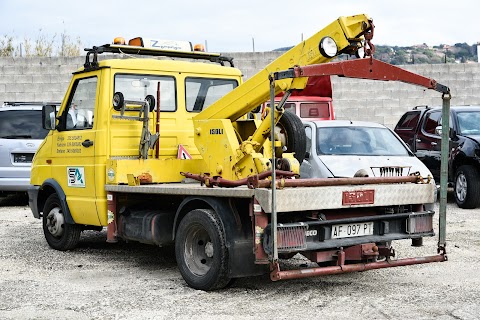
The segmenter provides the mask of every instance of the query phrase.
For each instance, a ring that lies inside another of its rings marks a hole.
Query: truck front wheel
[[[478,170],[474,167],[470,165],[462,165],[457,171],[455,177],[455,185],[454,190],[456,203],[460,208],[471,209],[478,207],[480,204],[480,176]]]
[[[179,226],[176,234],[175,247],[176,260],[181,274],[188,285],[196,289],[205,290],[213,290],[222,288],[228,285],[230,280],[229,276],[228,261],[228,250],[226,244],[224,231],[218,215],[212,210],[208,209],[195,209],[188,213],[182,220]]]
[[[74,224],[66,224],[62,206],[57,194],[52,194],[46,200],[43,212],[43,229],[46,240],[50,247],[57,250],[64,251],[72,249],[78,244],[81,232],[81,226]]]

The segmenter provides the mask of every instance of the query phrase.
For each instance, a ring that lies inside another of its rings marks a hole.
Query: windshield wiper
[[[27,139],[28,138],[32,138],[32,136],[30,135],[6,135],[8,136],[3,136],[0,138],[7,139],[21,139],[23,138]]]

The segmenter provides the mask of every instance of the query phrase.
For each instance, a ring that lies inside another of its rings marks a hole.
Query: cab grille
[[[382,177],[401,176],[405,176],[409,175],[411,167],[409,166],[386,166],[384,167],[371,167],[372,171],[373,171],[375,176]]]

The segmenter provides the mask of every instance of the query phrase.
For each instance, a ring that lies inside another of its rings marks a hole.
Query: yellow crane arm
[[[361,42],[365,33],[372,29],[372,23],[370,18],[366,14],[353,15],[355,16],[340,17],[329,25],[308,39],[297,45],[272,62],[254,76],[238,87],[195,116],[193,120],[224,119],[235,121],[269,99],[270,86],[269,81],[269,75],[274,72],[291,68],[298,65],[303,66],[328,62],[337,55],[343,53],[352,53],[362,46]],[[323,52],[321,42],[326,37],[330,37],[336,43],[337,51],[334,56],[330,57]],[[277,93],[283,90],[289,89],[292,80],[290,79],[278,83]]]

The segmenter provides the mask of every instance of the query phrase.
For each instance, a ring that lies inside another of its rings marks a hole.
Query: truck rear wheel
[[[302,164],[304,158],[306,153],[306,136],[304,127],[302,122],[300,118],[296,115],[290,112],[285,111],[281,117],[275,128],[275,133],[277,137],[282,143],[282,147],[285,147],[285,152],[290,153],[294,152],[294,157]]]
[[[205,290],[213,290],[222,288],[228,285],[229,281],[228,254],[223,227],[218,216],[213,210],[207,209],[195,209],[188,213],[182,220],[179,226],[176,234],[175,247],[176,260],[181,274],[188,285],[196,289]]]
[[[57,194],[52,194],[47,199],[44,206],[43,215],[43,229],[46,240],[50,247],[57,250],[64,251],[72,249],[78,244],[81,232],[81,226],[74,224],[66,224],[62,206]]]
[[[478,207],[480,204],[480,175],[477,169],[470,165],[462,165],[457,171],[455,177],[455,185],[454,189],[455,199],[457,204],[460,208],[471,209]]]

